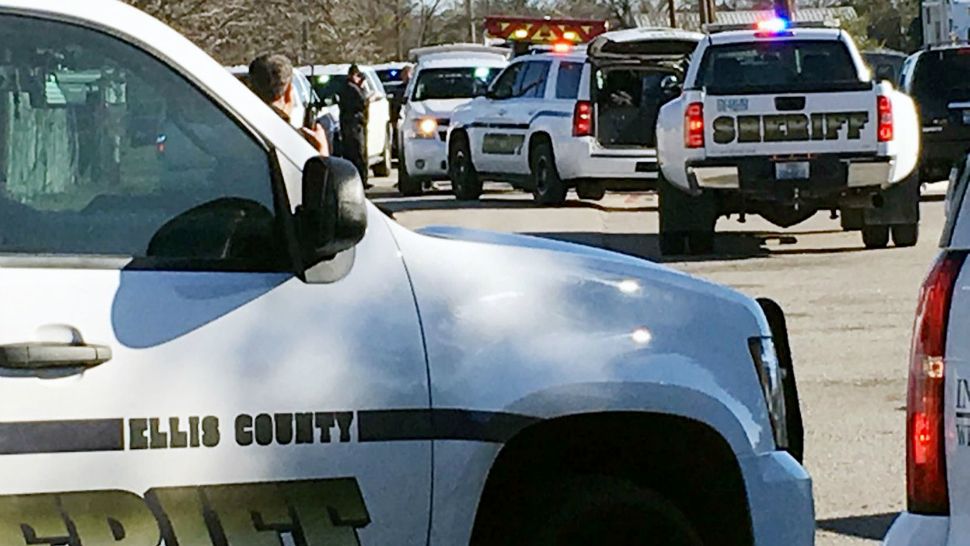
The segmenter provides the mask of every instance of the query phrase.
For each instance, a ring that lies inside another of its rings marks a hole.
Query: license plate
[[[970,110],[963,110],[962,113],[963,124],[968,125],[970,125]]]
[[[810,174],[810,162],[789,162],[775,163],[775,169],[776,179],[781,180],[799,180],[808,179]]]

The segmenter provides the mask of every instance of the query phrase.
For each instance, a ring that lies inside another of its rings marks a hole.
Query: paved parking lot
[[[806,223],[785,231],[752,216],[744,225],[733,219],[720,221],[715,255],[668,262],[671,267],[732,286],[748,295],[773,297],[787,311],[806,427],[806,464],[814,479],[820,546],[877,544],[904,503],[904,440],[907,357],[918,288],[933,258],[943,222],[943,206],[938,200],[925,200],[922,206],[923,221],[917,248],[864,251],[859,233],[842,233],[836,221],[821,213]],[[393,198],[392,180],[379,180],[373,194],[377,202],[408,228],[442,224],[527,233],[599,246],[661,262],[657,244],[658,218],[653,194],[610,194],[601,202],[584,202],[572,197],[564,209],[535,208],[529,196],[507,191],[502,185],[490,186],[481,203],[459,203],[444,191],[416,199]]]

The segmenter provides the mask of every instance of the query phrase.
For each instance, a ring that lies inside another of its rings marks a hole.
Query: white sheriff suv
[[[449,135],[450,179],[458,199],[477,199],[481,196],[483,180],[501,181],[531,191],[539,204],[562,205],[569,189],[575,187],[580,198],[601,199],[607,189],[630,190],[655,188],[658,174],[655,127],[659,107],[676,96],[672,82],[682,81],[687,59],[703,35],[686,31],[645,28],[601,34],[587,46],[568,51],[527,55],[516,58],[493,84],[486,95],[455,111]]]
[[[886,247],[891,237],[897,246],[915,246],[918,237],[919,183],[916,168],[920,143],[920,126],[913,101],[886,81],[876,82],[850,36],[842,30],[817,24],[812,28],[778,19],[759,22],[757,28],[721,26],[699,44],[688,69],[682,96],[662,107],[657,128],[659,158],[663,174],[660,186],[660,241],[663,254],[708,253],[713,249],[716,220],[723,215],[756,213],[777,226],[787,227],[800,223],[821,210],[841,215],[844,230],[860,230],[867,248]]]
[[[448,179],[446,137],[451,118],[455,109],[484,94],[492,80],[508,63],[511,50],[474,44],[454,44],[415,49],[409,54],[416,63],[401,106],[398,169],[398,190],[405,196],[420,195],[428,182]]]
[[[777,306],[631,257],[547,240],[442,228],[416,233],[402,228],[365,199],[361,182],[348,161],[320,158],[302,136],[199,48],[158,21],[116,0],[0,0],[1,121],[14,142],[33,142],[30,155],[10,145],[2,160],[0,279],[0,543],[7,545],[358,545],[626,545],[811,546],[814,532],[811,480],[800,464],[801,423],[784,319]],[[154,138],[161,131],[181,132],[193,158],[190,170],[179,168],[180,152],[159,161]]]

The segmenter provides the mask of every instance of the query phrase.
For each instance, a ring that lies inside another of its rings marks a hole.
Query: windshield
[[[451,99],[470,98],[484,94],[491,82],[499,72],[501,68],[467,67],[468,68],[425,69],[420,71],[415,88],[412,100],[418,101],[440,99]]]
[[[338,103],[337,96],[346,84],[347,80],[347,76],[343,74],[337,74],[335,75],[318,75],[312,78],[312,85],[317,95],[325,104],[329,106]]]
[[[955,102],[970,102],[970,82],[966,75],[970,69],[970,49],[957,49],[924,53],[919,59],[913,82],[913,97],[919,105],[924,117],[947,117],[949,104]]]
[[[712,94],[747,93],[808,92],[819,90],[839,90],[856,88],[865,83],[860,81],[853,60],[844,44],[839,41],[772,41],[715,46],[709,49],[702,63],[698,77],[698,87],[704,87]]]

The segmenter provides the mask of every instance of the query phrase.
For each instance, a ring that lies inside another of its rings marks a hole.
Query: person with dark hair
[[[347,82],[339,94],[339,100],[342,153],[343,157],[355,165],[365,186],[370,187],[368,176],[367,127],[369,98],[364,88],[364,77],[358,65],[354,64],[349,67]]]
[[[330,146],[325,129],[313,119],[312,127],[300,126],[305,125],[304,120],[291,119],[300,99],[293,84],[294,67],[287,57],[282,55],[263,55],[252,61],[249,67],[249,81],[252,91],[271,107],[283,119],[295,127],[299,127],[304,138],[324,156],[330,156]]]

